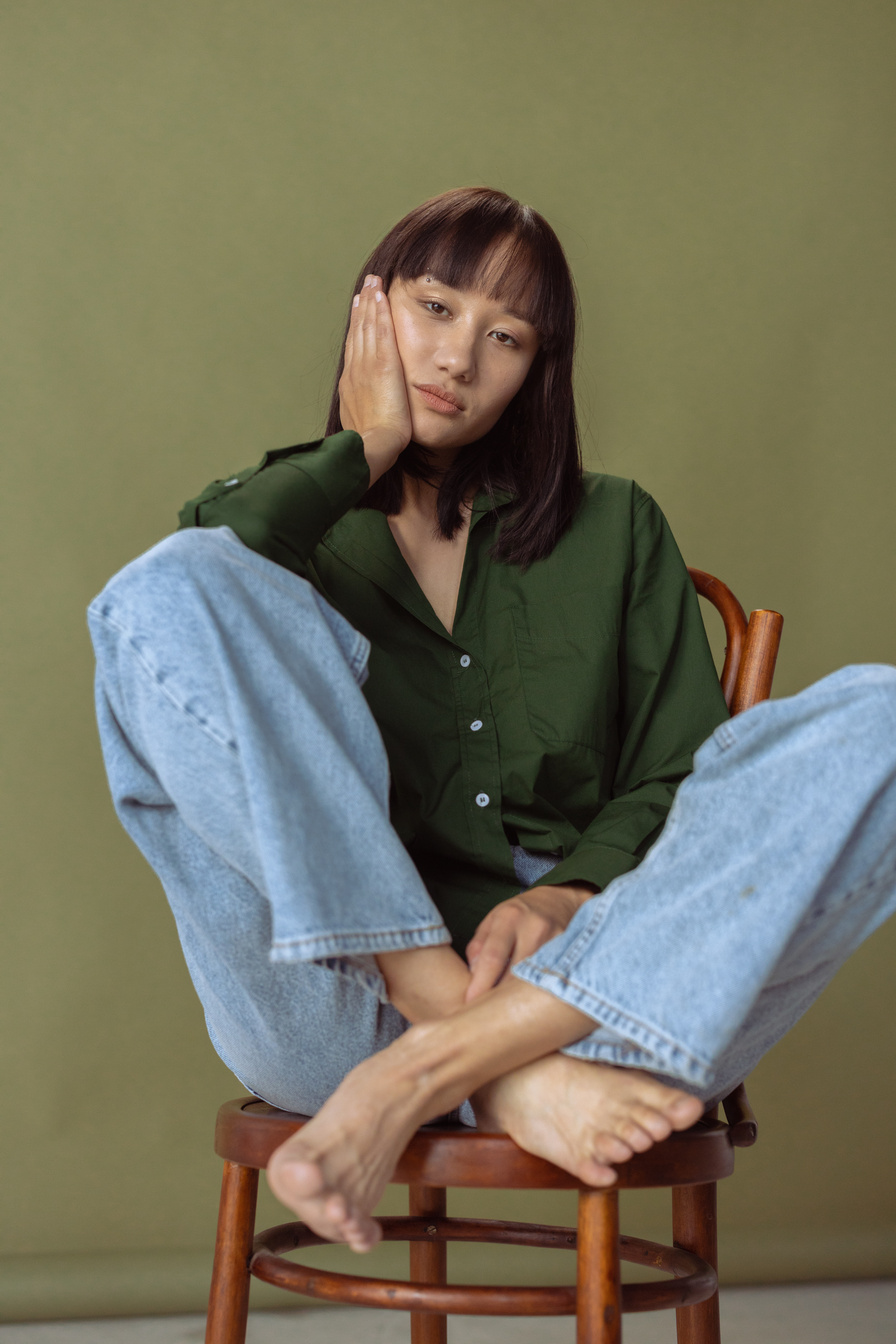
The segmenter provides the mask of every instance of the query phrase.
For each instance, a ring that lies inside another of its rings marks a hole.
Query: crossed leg
[[[596,1185],[613,1181],[611,1166],[697,1118],[701,1102],[653,1074],[708,1095],[738,1081],[811,1002],[846,956],[894,907],[896,888],[896,671],[850,668],[790,701],[760,707],[718,730],[680,792],[665,832],[641,866],[583,905],[567,929],[488,995],[463,1008],[464,970],[408,856],[388,823],[388,776],[381,742],[358,689],[365,659],[364,641],[301,580],[251,552],[223,529],[171,537],[111,583],[91,612],[100,665],[98,703],[107,764],[121,819],[166,882],[185,952],[218,1050],[250,1087],[288,1106],[295,1082],[278,1065],[307,1051],[323,1060],[332,1041],[307,1025],[302,994],[322,979],[342,982],[341,970],[370,1010],[342,1022],[337,1049],[361,1036],[376,1049],[330,1088],[315,1119],[271,1163],[274,1191],[317,1230],[365,1250],[378,1236],[370,1212],[413,1128],[473,1095],[485,1120]],[[422,953],[440,958],[439,1018],[410,1026],[379,995],[385,978],[400,1003],[403,964],[415,977]]]
[[[480,1063],[466,1046],[435,1069],[431,1031],[461,1008],[470,978],[388,818],[388,774],[381,740],[360,691],[366,643],[301,580],[247,549],[223,529],[176,534],[121,571],[91,607],[91,627],[98,655],[97,708],[110,785],[124,825],[163,880],[215,1048],[247,1087],[280,1107],[324,1113],[306,1131],[306,1148],[274,1163],[270,1179],[292,1208],[312,1190],[309,1220],[327,1236],[354,1235],[347,1205],[359,1210],[358,1247],[376,1234],[368,1214],[408,1135],[420,1121],[450,1109],[512,1066],[500,1032],[474,1015],[467,1028],[493,1046]],[[599,1078],[608,1075],[603,1138],[592,1153],[570,1135],[571,1161],[596,1162],[595,1179],[613,1179],[600,1163],[623,1158],[668,1132],[674,1120],[663,1113],[678,1095],[649,1080],[630,1100],[615,1097],[616,1072],[556,1057],[553,1072],[587,1084],[589,1115],[601,1115]],[[515,1045],[522,1064],[591,1029],[592,1022],[541,992],[513,983],[498,1001],[521,994],[564,1018],[561,1031]],[[523,1119],[537,1108],[514,1103],[496,1086],[479,1098],[484,1111],[524,1140]],[[347,1198],[346,1212],[334,1221],[325,1204]],[[422,1001],[429,1020],[403,1031]],[[391,1002],[379,1002],[384,975]],[[697,1105],[685,1097],[688,1121]]]

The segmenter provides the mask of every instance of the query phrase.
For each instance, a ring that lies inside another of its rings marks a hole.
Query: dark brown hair
[[[362,266],[353,293],[358,292],[367,273],[380,276],[387,291],[395,279],[410,280],[429,273],[451,288],[480,290],[523,314],[539,334],[539,350],[523,385],[492,429],[481,440],[462,448],[440,482],[437,509],[439,530],[450,539],[461,524],[460,503],[474,490],[483,489],[492,500],[497,490],[510,491],[516,505],[500,527],[493,558],[526,566],[549,555],[571,521],[581,494],[582,467],[572,385],[577,300],[571,275],[559,239],[541,215],[501,192],[481,186],[451,190],[423,203],[395,225]],[[431,479],[432,469],[426,449],[413,443],[367,493],[358,507],[375,508],[392,515],[400,511],[404,474]],[[344,352],[338,369],[325,433],[341,430],[338,384],[344,364]],[[499,275],[488,269],[490,260],[497,245],[507,245]]]

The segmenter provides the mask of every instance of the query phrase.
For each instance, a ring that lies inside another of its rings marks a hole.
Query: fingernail
[[[380,302],[383,298],[383,293],[381,290],[377,290],[375,294],[375,301]]]
[[[357,308],[359,306],[360,298],[360,294],[356,294],[353,298],[352,304],[353,308]]]

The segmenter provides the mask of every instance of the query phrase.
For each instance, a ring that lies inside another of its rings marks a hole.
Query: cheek
[[[412,366],[420,359],[423,353],[423,341],[422,334],[414,318],[403,309],[399,308],[393,312],[393,321],[398,352],[406,374],[410,374]]]
[[[495,383],[492,405],[499,408],[498,415],[502,412],[522,387],[526,379],[532,360],[528,360],[523,369],[518,368],[510,372],[502,370]]]

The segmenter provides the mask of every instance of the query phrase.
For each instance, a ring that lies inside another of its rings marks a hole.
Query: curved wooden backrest
[[[713,604],[721,616],[725,626],[727,644],[724,665],[720,680],[728,709],[735,715],[767,698],[770,694],[784,619],[779,612],[760,609],[753,612],[748,620],[743,608],[731,590],[720,580],[702,570],[689,567],[689,573],[699,595]]]

